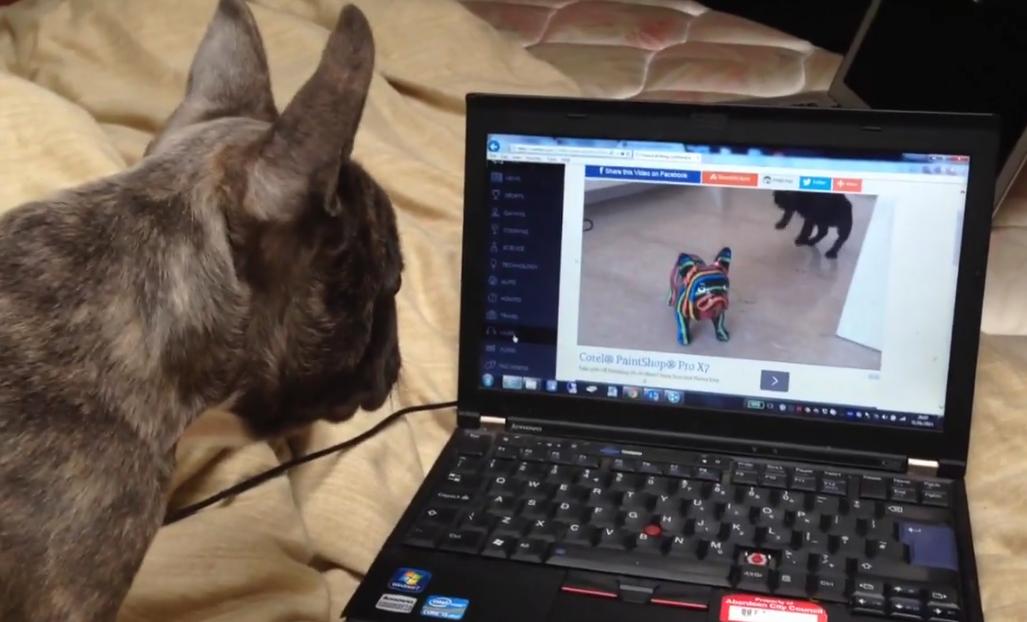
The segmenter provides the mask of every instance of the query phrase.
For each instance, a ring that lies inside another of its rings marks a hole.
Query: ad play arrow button
[[[769,370],[762,370],[761,375],[760,386],[761,390],[780,392],[787,392],[789,389],[789,372]]]

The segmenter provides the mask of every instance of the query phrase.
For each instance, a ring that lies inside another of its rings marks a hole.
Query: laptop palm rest
[[[711,619],[709,611],[653,607],[619,600],[604,600],[575,597],[571,594],[561,594],[555,602],[551,615],[547,618],[547,622],[622,622],[642,619],[646,622],[706,622]]]

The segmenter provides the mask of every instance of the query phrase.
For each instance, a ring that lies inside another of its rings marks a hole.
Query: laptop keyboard
[[[948,483],[749,460],[689,452],[521,435],[461,431],[456,441],[457,453],[444,480],[436,487],[403,541],[408,545],[529,563],[849,604],[853,612],[904,620],[950,621],[963,619],[957,597],[958,563]]]

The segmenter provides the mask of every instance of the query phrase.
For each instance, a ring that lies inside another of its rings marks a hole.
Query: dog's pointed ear
[[[220,0],[215,14],[199,46],[190,69],[185,97],[166,124],[165,131],[208,120],[228,116],[246,117],[273,122],[277,116],[270,84],[269,70],[262,39],[253,16],[244,0]]]
[[[725,273],[729,271],[729,269],[732,257],[732,252],[730,248],[724,247],[718,254],[714,262],[723,269]]]
[[[680,274],[683,275],[695,265],[695,258],[691,255],[687,253],[680,253],[677,262],[677,267]]]
[[[274,124],[254,166],[251,189],[275,194],[277,200],[271,201],[253,197],[252,206],[273,206],[274,213],[267,207],[255,216],[262,219],[281,222],[294,220],[312,201],[330,213],[335,211],[337,187],[341,165],[350,157],[372,77],[374,61],[374,42],[370,26],[364,14],[353,5],[344,8],[327,44],[315,73],[301,88]]]

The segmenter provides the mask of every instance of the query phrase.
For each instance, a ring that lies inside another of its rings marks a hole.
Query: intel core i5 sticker
[[[462,620],[469,606],[469,601],[465,599],[442,596],[429,596],[425,601],[421,610],[421,616],[431,618],[450,620]]]
[[[376,605],[376,609],[384,611],[403,614],[409,614],[413,612],[417,602],[417,598],[408,596],[387,593],[382,595]]]
[[[751,595],[729,595],[722,598],[720,612],[720,622],[828,622],[827,612],[819,605],[812,602]]]
[[[392,577],[388,585],[391,590],[413,594],[420,594],[425,590],[432,576],[430,572],[423,570],[411,568],[400,568]]]

